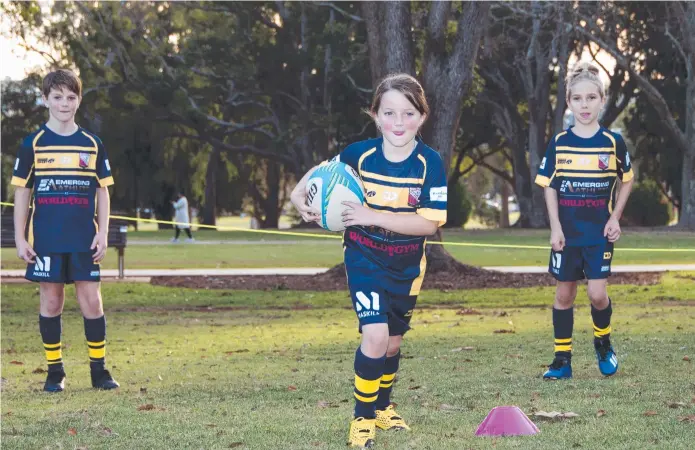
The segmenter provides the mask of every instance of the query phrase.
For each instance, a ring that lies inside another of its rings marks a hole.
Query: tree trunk
[[[267,162],[267,177],[266,182],[268,191],[264,202],[265,208],[264,206],[265,217],[261,224],[261,228],[279,228],[279,221],[281,205],[279,205],[280,195],[280,176],[278,164],[269,160]]]
[[[508,199],[509,195],[509,187],[506,181],[500,178],[501,188],[501,211],[499,224],[500,228],[508,228],[510,224],[509,219],[509,203]]]
[[[695,4],[691,2],[685,6],[685,12],[679,16],[683,39],[683,47],[686,59],[685,63],[687,70],[686,99],[685,138],[686,146],[683,151],[682,183],[681,204],[678,227],[695,231]]]
[[[531,213],[528,219],[528,226],[532,228],[543,228],[547,226],[543,189],[535,185],[535,180],[541,160],[540,154],[544,146],[545,128],[545,119],[540,124],[532,118],[529,124],[529,170],[530,179],[529,179],[531,194]]]
[[[216,225],[216,176],[217,166],[220,162],[219,153],[219,148],[213,146],[209,157],[206,172],[206,179],[204,203],[201,214],[201,223],[205,225]]]

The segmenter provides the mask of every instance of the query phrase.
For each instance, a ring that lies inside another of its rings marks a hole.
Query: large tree
[[[597,44],[614,58],[617,65],[626,71],[644,97],[649,101],[661,120],[662,130],[682,155],[679,227],[686,229],[695,230],[695,2],[673,2],[640,4],[622,3],[600,3],[595,8],[582,8],[577,12],[580,19],[575,28],[584,36]],[[679,61],[684,76],[680,82],[682,96],[685,100],[684,115],[679,117],[664,95],[658,88],[662,74],[655,70],[646,70],[643,60],[649,56]],[[650,45],[625,53],[624,48],[640,37],[645,29],[659,31],[670,40],[670,46],[659,53]],[[610,40],[611,30],[622,36],[617,42]]]
[[[385,74],[396,72],[408,73],[417,77],[422,81],[432,112],[422,131],[424,141],[440,152],[448,173],[464,100],[473,79],[473,71],[481,37],[487,23],[489,4],[484,2],[465,2],[461,4],[443,1],[422,5],[409,2],[362,2],[362,12],[367,27],[372,83],[374,87]],[[455,261],[441,245],[428,246],[429,270],[449,270]],[[438,231],[436,239],[441,240],[441,235]]]

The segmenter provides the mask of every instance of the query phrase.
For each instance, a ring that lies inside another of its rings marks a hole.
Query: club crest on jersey
[[[409,187],[408,204],[410,206],[415,206],[418,204],[420,196],[421,196],[421,188],[415,187],[411,187],[410,189]]]
[[[609,166],[610,155],[599,155],[598,158],[598,168],[601,170],[606,170],[610,167]]]
[[[79,156],[79,167],[82,168],[89,168],[90,154],[86,153],[80,153]]]

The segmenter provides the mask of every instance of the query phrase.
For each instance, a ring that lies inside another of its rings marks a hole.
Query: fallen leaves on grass
[[[234,442],[230,444],[228,448],[235,448],[240,447],[244,445],[243,442]]]
[[[683,422],[684,423],[690,423],[695,424],[695,414],[692,415],[682,416],[680,416],[678,417],[679,421]]]
[[[653,410],[648,410],[643,413],[643,416],[649,417],[656,416],[657,414],[657,412]]]
[[[288,385],[288,390],[291,391],[296,391],[299,389],[295,386],[291,385],[289,387]]]
[[[250,350],[245,348],[243,349],[236,350],[232,351],[228,351],[224,353],[228,355],[229,355],[237,353],[248,353],[249,351]]]
[[[70,435],[75,436],[77,435],[77,431],[74,427],[70,427],[69,429],[68,427],[67,433]]]
[[[412,386],[407,389],[409,390],[417,390],[421,388],[421,386],[417,385],[416,386]]]
[[[682,408],[686,407],[686,404],[683,402],[670,402],[666,404],[670,408],[676,409],[678,408]]]
[[[451,352],[471,351],[475,349],[476,348],[468,346],[466,347],[458,347],[451,350]]]
[[[601,409],[597,411],[596,416],[597,417],[602,417],[606,415],[606,411],[602,409]]]
[[[144,405],[140,405],[137,409],[139,411],[149,411],[156,410],[163,411],[167,410],[165,408],[157,407],[156,407],[152,404],[142,404]]]
[[[319,402],[318,400],[317,406],[320,408],[336,408],[339,406],[325,400],[320,400]]]
[[[537,411],[531,415],[540,419],[557,420],[567,419],[572,418],[580,416],[573,412],[566,412],[564,413],[556,411],[547,412],[543,411]]]
[[[34,369],[32,372],[32,374],[42,374],[48,372],[44,369],[39,367],[39,368]]]
[[[439,410],[442,411],[455,411],[460,409],[460,408],[447,404],[442,404],[439,406]]]
[[[10,361],[10,364],[17,365],[24,365],[24,363],[20,361],[14,360]]]
[[[481,315],[483,314],[479,311],[475,310],[471,308],[465,308],[456,312],[456,315]]]
[[[514,330],[504,329],[499,329],[492,332],[495,334],[512,334],[516,332]]]
[[[691,361],[690,357],[686,355],[686,356],[683,357],[683,361],[689,362],[690,361]]]

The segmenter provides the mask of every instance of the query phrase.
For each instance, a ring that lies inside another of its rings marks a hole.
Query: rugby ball
[[[365,200],[364,189],[361,179],[355,170],[350,166],[341,162],[330,162],[320,166],[312,172],[307,183],[306,191],[307,205],[319,211],[321,216],[319,225],[329,231],[341,231],[345,229],[342,220],[342,213],[347,207],[341,203],[347,201],[363,204]]]

